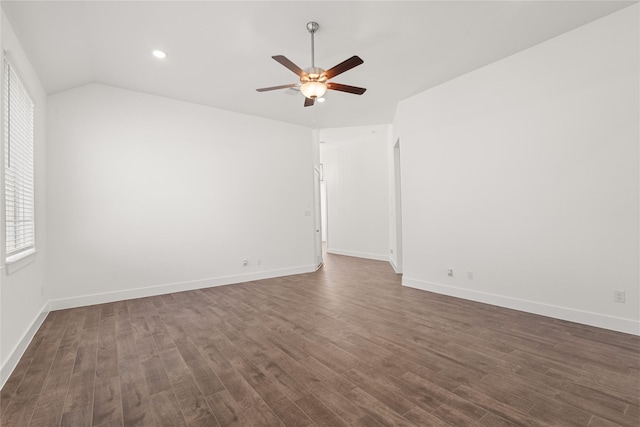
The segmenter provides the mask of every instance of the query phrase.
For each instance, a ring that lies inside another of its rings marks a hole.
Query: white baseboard
[[[246,274],[205,279],[200,280],[167,284],[146,287],[94,294],[50,300],[50,310],[58,310],[85,306],[159,295],[205,288],[234,284],[290,275],[307,273],[316,271],[316,267],[312,265],[298,267],[258,272]]]
[[[390,257],[389,258],[389,262],[391,265],[393,269],[396,274],[402,274],[402,270],[398,268],[398,267],[395,260]]]
[[[327,248],[326,252],[330,254],[342,255],[347,256],[362,258],[383,261],[389,261],[389,257],[384,255],[375,254],[359,252],[343,250],[339,249]]]
[[[50,311],[50,306],[49,302],[46,302],[41,309],[39,313],[25,332],[19,341],[14,347],[9,354],[9,356],[4,364],[0,367],[0,388],[2,388],[7,380],[10,376],[40,327]]]
[[[631,319],[627,319],[564,307],[552,305],[494,294],[487,293],[404,277],[401,285],[413,288],[479,302],[502,307],[582,324],[616,331],[640,336],[640,322]]]

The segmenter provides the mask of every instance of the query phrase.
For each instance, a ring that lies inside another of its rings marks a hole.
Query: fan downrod
[[[307,23],[306,27],[308,31],[311,35],[311,67],[315,69],[315,57],[314,40],[314,36],[315,32],[319,29],[319,25],[316,21],[312,21]]]

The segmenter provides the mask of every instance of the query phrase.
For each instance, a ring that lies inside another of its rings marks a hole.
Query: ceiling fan
[[[315,66],[314,51],[314,34],[319,28],[318,22],[310,22],[305,26],[311,35],[311,67],[307,68],[303,70],[283,55],[272,56],[272,58],[299,76],[300,82],[296,83],[256,89],[259,92],[298,87],[305,98],[304,106],[306,107],[314,105],[316,99],[321,98],[327,90],[334,90],[358,95],[362,95],[367,89],[353,86],[330,82],[330,79],[359,65],[364,62],[360,57],[354,56],[327,70]]]

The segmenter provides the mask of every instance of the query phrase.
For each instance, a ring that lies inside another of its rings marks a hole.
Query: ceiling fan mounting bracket
[[[319,24],[316,22],[312,21],[307,23],[306,27],[309,32],[309,33],[314,34],[319,28]]]

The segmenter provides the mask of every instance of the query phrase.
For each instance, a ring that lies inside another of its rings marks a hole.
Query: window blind
[[[4,65],[4,148],[5,210],[6,226],[6,257],[12,256],[35,247],[34,192],[33,148],[34,144],[34,104],[26,89],[14,69],[5,56]]]

